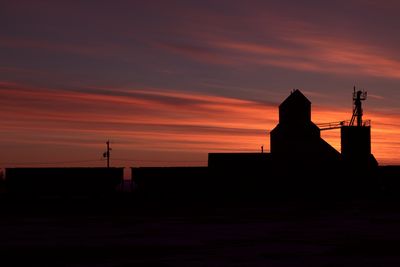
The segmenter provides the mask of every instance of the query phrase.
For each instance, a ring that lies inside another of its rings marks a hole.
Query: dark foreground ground
[[[126,199],[117,205],[108,202],[79,204],[80,200],[74,200],[73,206],[60,203],[53,200],[45,200],[41,202],[15,203],[13,208],[3,199],[3,214],[0,221],[0,266],[167,266],[359,266],[400,266],[400,206],[390,201],[366,201],[359,200],[323,201],[314,200],[300,201],[272,201],[262,204],[249,203],[189,205],[183,208],[176,208],[173,204],[155,205],[146,205]]]

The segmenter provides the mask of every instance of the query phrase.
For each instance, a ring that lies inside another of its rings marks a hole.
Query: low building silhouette
[[[136,167],[131,169],[131,174],[137,196],[148,201],[162,198],[163,199],[176,200],[200,198],[207,192],[212,185],[208,183],[207,178],[209,175],[207,167]]]
[[[27,196],[82,196],[105,195],[115,192],[117,186],[121,184],[123,180],[123,168],[91,168],[81,167],[79,168],[6,168],[5,173],[5,183],[7,191],[10,195]]]

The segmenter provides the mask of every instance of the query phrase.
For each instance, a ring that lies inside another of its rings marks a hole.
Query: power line
[[[82,163],[97,162],[101,162],[105,159],[97,159],[95,160],[85,160],[65,161],[43,162],[0,162],[0,166],[27,165],[46,165],[65,164]],[[205,163],[208,161],[206,160],[155,160],[137,159],[115,158],[114,159],[114,160],[119,161],[134,162],[147,163]]]
[[[48,165],[59,164],[78,163],[94,162],[98,162],[103,161],[100,159],[96,159],[98,160],[85,160],[67,161],[49,162],[4,162],[0,163],[0,165]]]
[[[195,162],[201,162],[203,163],[208,161],[206,160],[197,160],[199,161],[192,160],[194,161],[186,160],[146,160],[134,159],[130,159],[114,158],[114,160],[127,161],[145,162],[151,162],[158,163],[156,162],[167,163],[179,163],[188,162],[186,163]]]

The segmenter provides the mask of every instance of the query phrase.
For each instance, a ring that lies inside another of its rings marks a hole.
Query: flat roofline
[[[272,154],[269,152],[212,152],[208,153],[209,155],[212,154],[216,154],[237,155],[257,155],[268,154]]]
[[[130,169],[193,169],[208,168],[208,166],[157,166],[153,167],[130,167]]]
[[[6,167],[3,169],[123,169],[126,167]]]

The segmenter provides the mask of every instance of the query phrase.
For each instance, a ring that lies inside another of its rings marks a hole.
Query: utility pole
[[[108,139],[106,143],[107,147],[106,152],[103,153],[103,157],[106,158],[107,158],[107,168],[111,167],[110,166],[110,151],[112,150],[109,145],[110,143],[110,142]]]

